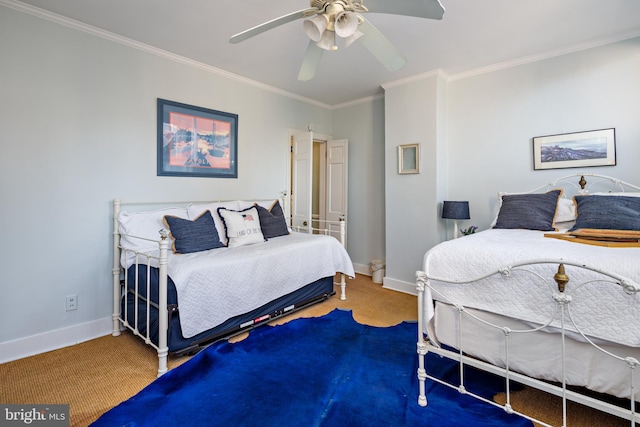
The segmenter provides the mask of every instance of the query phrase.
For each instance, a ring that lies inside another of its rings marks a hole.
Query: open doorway
[[[325,212],[326,190],[326,141],[315,139],[313,141],[312,170],[312,226],[315,228],[321,228],[321,224],[326,218]]]
[[[311,132],[291,132],[289,146],[289,195],[290,217],[292,225],[305,227],[309,224],[315,228],[328,228],[326,221],[338,221],[342,218],[347,221],[347,164],[348,140],[331,140],[329,136],[315,135]]]

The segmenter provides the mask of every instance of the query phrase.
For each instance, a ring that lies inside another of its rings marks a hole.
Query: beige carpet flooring
[[[157,358],[154,350],[129,333],[124,333],[118,337],[106,336],[73,346],[0,365],[0,402],[7,404],[70,404],[71,426],[85,426],[96,420],[101,414],[137,393],[156,378]],[[416,321],[417,317],[417,304],[415,296],[388,290],[372,282],[370,277],[359,275],[354,279],[348,281],[346,301],[340,301],[338,286],[337,294],[327,301],[293,314],[273,323],[284,323],[298,317],[314,317],[321,316],[336,308],[351,309],[357,322],[374,326],[391,326],[406,320]],[[512,407],[517,408],[526,408],[539,418],[553,425],[561,426],[561,415],[558,399],[530,389],[512,394]],[[568,426],[582,427],[629,426],[627,422],[574,404],[571,410]],[[169,369],[173,368],[187,361],[189,357],[176,358],[169,356]],[[242,334],[233,340],[243,339],[248,334]]]

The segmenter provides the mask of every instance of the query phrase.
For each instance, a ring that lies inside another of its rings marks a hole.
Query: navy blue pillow
[[[224,247],[220,240],[213,218],[209,210],[208,209],[193,221],[173,216],[165,215],[163,219],[165,224],[170,231],[170,235],[173,240],[172,248],[175,253],[184,254]]]
[[[587,195],[585,196],[575,196],[577,211],[577,218],[574,226],[568,231],[574,231],[580,229],[600,229],[623,230],[640,230],[640,197]]]
[[[269,238],[281,236],[290,234],[286,222],[283,210],[278,200],[276,200],[269,210],[256,204],[256,209],[257,207],[262,232],[265,238]]]
[[[493,228],[502,229],[524,229],[546,231],[555,231],[553,224],[557,208],[558,200],[562,193],[562,190],[553,190],[546,193],[502,195],[502,202],[496,223]]]

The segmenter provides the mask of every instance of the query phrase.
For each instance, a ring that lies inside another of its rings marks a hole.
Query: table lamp
[[[454,238],[458,238],[458,220],[470,219],[469,205],[469,201],[444,201],[443,205],[442,216],[443,219],[454,219]]]

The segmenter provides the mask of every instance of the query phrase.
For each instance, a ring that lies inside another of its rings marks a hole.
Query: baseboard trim
[[[406,282],[394,279],[388,277],[384,277],[383,282],[383,288],[405,293],[417,296],[417,289],[415,283]]]
[[[370,269],[368,264],[358,264],[354,263],[353,265],[355,273],[361,274],[363,275],[372,276]]]
[[[8,362],[74,345],[110,334],[112,330],[112,321],[111,317],[106,317],[101,319],[30,336],[2,343],[0,343],[0,363]]]
[[[0,363],[8,362],[70,346],[108,335],[112,332],[112,320],[110,316],[101,319],[26,337],[15,340],[0,343]],[[416,284],[402,281],[384,276],[383,281],[383,288],[413,295],[417,295]],[[359,274],[371,276],[369,265],[361,264],[354,264],[354,271]]]

